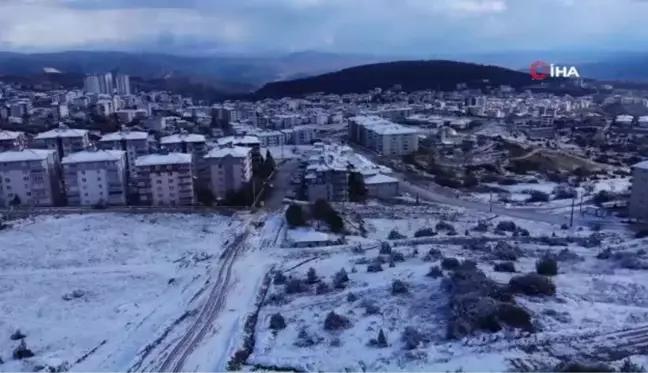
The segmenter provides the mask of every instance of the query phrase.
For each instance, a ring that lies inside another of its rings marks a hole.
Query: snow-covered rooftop
[[[225,145],[229,143],[240,144],[260,144],[260,139],[256,136],[244,135],[246,136],[231,136],[220,138],[216,140],[219,145]]]
[[[41,161],[47,159],[51,155],[55,153],[55,150],[35,149],[24,149],[20,150],[12,150],[0,153],[0,163],[18,162],[25,161]]]
[[[229,156],[236,158],[243,158],[249,156],[250,152],[251,152],[251,148],[247,147],[235,146],[227,146],[225,147],[215,148],[210,151],[204,158],[223,158]]]
[[[377,175],[370,176],[366,178],[365,177],[364,183],[367,185],[390,184],[388,183],[398,183],[398,179],[382,174],[375,174]]]
[[[0,131],[0,141],[5,140],[13,140],[17,139],[20,135],[24,134],[23,132],[17,131]]]
[[[170,144],[186,142],[206,142],[206,139],[204,135],[196,134],[175,134],[161,138],[160,143],[163,144]]]
[[[335,237],[329,234],[321,232],[316,231],[312,229],[306,228],[297,228],[295,229],[291,229],[286,232],[286,237],[289,242],[296,243],[319,242],[328,242],[335,241]]]
[[[167,154],[152,154],[139,157],[136,159],[135,164],[137,166],[153,166],[158,165],[181,164],[186,164],[192,162],[192,155],[183,153],[169,153]]]
[[[104,135],[99,141],[109,141],[130,140],[143,140],[147,139],[150,135],[146,132],[140,131],[119,131]]]
[[[309,165],[307,167],[307,171],[346,171],[350,169],[360,173],[366,176],[393,172],[388,168],[375,164],[362,155],[355,153],[352,149],[347,146],[331,145],[319,143],[313,147],[317,152],[308,158]]]
[[[62,164],[87,163],[93,162],[116,161],[123,159],[125,156],[125,152],[120,150],[99,150],[95,151],[89,150],[91,151],[82,151],[70,154],[62,159]]]
[[[40,133],[33,138],[38,139],[47,139],[63,137],[82,137],[87,135],[89,131],[84,129],[57,128],[52,130]]]
[[[633,168],[638,168],[648,170],[648,160],[646,160],[641,162],[640,162],[634,165]]]
[[[376,133],[383,135],[406,134],[416,134],[420,132],[416,129],[411,127],[407,127],[399,124],[394,123],[386,119],[376,116],[356,116],[349,119],[352,120],[356,123]]]

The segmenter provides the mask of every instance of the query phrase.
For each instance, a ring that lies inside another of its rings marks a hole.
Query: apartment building
[[[207,149],[205,136],[199,134],[181,133],[168,136],[162,137],[160,141],[161,147],[170,152],[185,153],[191,153],[199,156],[204,154]]]
[[[418,151],[418,136],[420,131],[412,127],[407,127],[376,116],[357,116],[349,119],[349,139],[350,141],[373,150],[382,155],[387,155],[400,156],[412,153]]]
[[[19,149],[25,146],[27,142],[26,136],[24,132],[16,131],[0,131],[0,152],[5,151],[16,149]]]
[[[122,130],[122,131],[106,134],[99,141],[99,148],[107,150],[121,150],[126,152],[127,164],[130,178],[135,178],[135,160],[139,157],[149,154],[155,147],[155,138],[148,133],[141,131]]]
[[[72,129],[62,126],[61,127],[36,135],[33,140],[33,145],[35,148],[39,148],[55,150],[59,161],[64,157],[70,154],[84,150],[90,147],[89,131],[84,129]]]
[[[629,203],[629,214],[631,218],[642,220],[648,220],[648,161],[643,161],[633,166],[631,193]]]
[[[30,206],[56,206],[62,202],[60,190],[58,184],[59,174],[56,154],[54,150],[34,149],[23,149],[21,150],[12,150],[0,153],[0,203],[6,207],[11,205]]]
[[[217,143],[219,147],[227,146],[228,144],[232,144],[236,146],[251,148],[252,154],[252,164],[253,170],[259,167],[263,164],[264,158],[261,152],[261,142],[257,136],[243,135],[239,136],[230,136],[224,137],[217,139]]]
[[[252,149],[247,147],[236,146],[230,143],[220,148],[212,149],[205,157],[210,173],[210,188],[216,198],[225,198],[228,193],[238,191],[248,184],[252,178]]]
[[[162,151],[158,154],[150,154],[137,158],[135,162],[137,177],[137,185],[140,196],[140,201],[142,204],[158,206],[172,206],[191,205],[195,203],[194,182],[194,168],[193,155],[185,153],[170,153]]]
[[[71,154],[63,158],[62,163],[65,181],[67,201],[70,206],[120,205],[126,205],[128,192],[126,175],[127,169],[126,152],[121,150],[89,150]]]

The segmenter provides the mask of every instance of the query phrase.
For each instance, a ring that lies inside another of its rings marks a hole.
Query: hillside
[[[83,74],[116,71],[146,79],[158,79],[170,76],[192,79],[207,79],[228,84],[232,82],[244,84],[254,88],[259,87],[265,83],[282,79],[291,79],[301,76],[311,76],[354,66],[382,61],[376,57],[371,56],[313,52],[301,52],[284,55],[263,57],[222,55],[206,56],[183,56],[149,53],[134,53],[110,51],[103,52],[87,51],[68,51],[70,52],[25,54],[18,53],[0,52],[0,75],[28,75],[41,73],[46,66],[70,74]]]
[[[402,61],[359,66],[317,76],[289,81],[276,82],[267,84],[254,94],[259,97],[273,97],[298,96],[310,93],[323,92],[339,94],[364,92],[377,87],[388,89],[399,83],[404,91],[422,90],[427,89],[450,90],[456,89],[456,84],[465,83],[472,88],[477,88],[489,86],[507,85],[517,88],[532,84],[528,73],[520,72],[499,67],[440,60],[430,61]]]

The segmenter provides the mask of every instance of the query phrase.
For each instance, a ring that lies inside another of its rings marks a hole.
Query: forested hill
[[[436,90],[453,90],[457,88],[457,84],[464,83],[470,88],[482,88],[488,86],[506,85],[519,88],[533,84],[529,74],[500,67],[442,60],[431,60],[429,61],[403,61],[374,64],[359,66],[317,76],[287,81],[269,83],[265,85],[256,92],[255,97],[275,97],[298,96],[311,93],[320,92],[339,94],[352,93],[361,93],[376,88],[387,89],[399,84],[404,91],[411,91],[431,89]]]

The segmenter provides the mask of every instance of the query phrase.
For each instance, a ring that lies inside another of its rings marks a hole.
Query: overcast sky
[[[37,51],[92,49],[180,50],[287,51],[313,50],[383,54],[415,54],[428,55],[433,53],[563,49],[567,48],[640,50],[648,47],[648,1],[634,0],[77,0],[0,0],[0,50]]]

